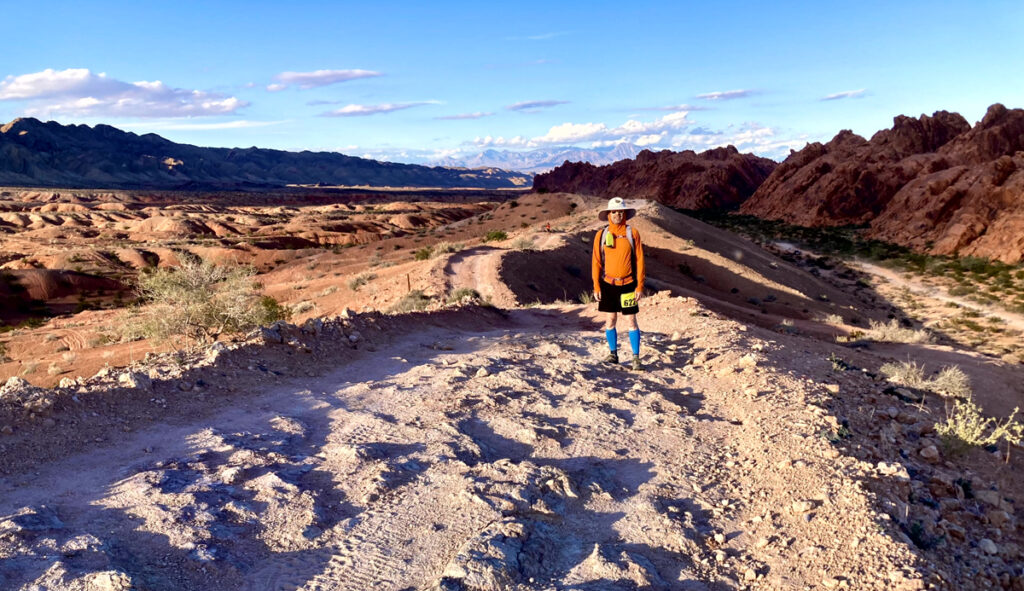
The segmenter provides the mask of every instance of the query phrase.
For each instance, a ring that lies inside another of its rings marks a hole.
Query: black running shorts
[[[602,312],[610,312],[621,313],[625,315],[633,315],[638,313],[639,309],[634,297],[629,297],[626,299],[632,299],[632,305],[623,307],[623,295],[634,296],[638,284],[634,281],[621,286],[612,285],[601,280],[599,281],[601,297],[598,308]]]

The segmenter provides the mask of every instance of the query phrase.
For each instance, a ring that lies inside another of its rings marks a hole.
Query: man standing
[[[610,200],[606,209],[599,212],[599,220],[608,222],[608,226],[598,231],[595,237],[592,260],[592,272],[595,298],[599,303],[599,311],[606,313],[605,332],[610,351],[605,361],[618,364],[617,335],[616,323],[619,312],[625,317],[629,325],[629,341],[633,353],[632,366],[634,370],[641,371],[643,367],[640,357],[640,334],[636,317],[639,310],[638,303],[643,293],[645,276],[643,251],[639,231],[625,223],[635,215],[635,209],[627,208],[622,198],[616,197]]]

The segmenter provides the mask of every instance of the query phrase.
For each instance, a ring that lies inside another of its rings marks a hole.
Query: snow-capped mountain
[[[488,149],[478,154],[459,157],[451,157],[431,162],[430,165],[472,168],[491,167],[534,174],[548,171],[568,161],[573,162],[588,162],[595,165],[606,165],[620,160],[634,158],[643,148],[630,144],[622,143],[614,146],[596,148],[564,147],[544,148],[525,151],[517,151]]]

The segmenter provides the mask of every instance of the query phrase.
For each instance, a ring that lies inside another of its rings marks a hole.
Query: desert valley
[[[955,112],[897,118],[870,139],[845,131],[774,162],[727,146],[700,152],[647,151],[606,166],[569,162],[536,176],[491,169],[428,168],[317,153],[199,148],[119,131],[21,119],[3,126],[0,145],[0,258],[0,588],[25,590],[702,589],[1024,589],[1024,420],[1016,411],[1024,402],[1024,111],[996,104],[973,126]],[[643,373],[600,362],[607,347],[591,291],[590,258],[599,212],[613,195],[628,199],[645,244],[649,293],[641,303]],[[140,323],[155,301],[138,288],[150,277],[170,277],[189,264],[241,269],[268,322],[159,339]]]

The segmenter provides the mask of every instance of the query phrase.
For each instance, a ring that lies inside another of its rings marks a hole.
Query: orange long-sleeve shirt
[[[615,224],[609,223],[609,232],[615,236],[615,246],[602,246],[602,231],[598,231],[595,236],[592,257],[592,272],[594,291],[599,291],[599,281],[603,278],[621,279],[632,276],[632,270],[630,246],[626,233],[626,224]],[[631,227],[636,251],[637,277],[637,291],[643,291],[645,278],[645,271],[643,249],[639,233],[635,227]],[[603,247],[605,255],[604,269],[601,264],[601,251]]]

